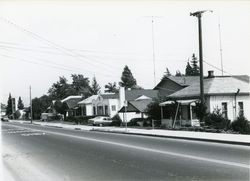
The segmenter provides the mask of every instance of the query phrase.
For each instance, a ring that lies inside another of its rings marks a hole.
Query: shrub
[[[116,114],[116,115],[112,117],[112,121],[113,120],[110,125],[113,126],[121,126],[122,121],[119,115],[120,114]]]
[[[213,112],[214,113],[210,113],[204,118],[205,122],[205,125],[211,127],[211,128],[220,129],[226,130],[229,129],[230,125],[230,120],[227,119],[223,117],[221,113],[220,114],[220,109],[216,108]]]
[[[202,122],[205,117],[206,119],[207,113],[206,111],[207,109],[206,105],[201,103],[202,102],[197,102],[195,107],[194,110],[196,114],[198,119]]]
[[[21,115],[20,111],[18,109],[14,114],[14,119],[18,119]]]
[[[233,131],[239,132],[241,134],[250,134],[250,126],[248,120],[243,116],[238,117],[235,121],[233,121],[231,126],[232,126]]]

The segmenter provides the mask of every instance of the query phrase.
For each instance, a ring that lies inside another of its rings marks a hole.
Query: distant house
[[[78,102],[79,102],[83,99],[82,96],[68,96],[68,97],[60,101],[63,103],[67,103],[66,104],[68,108],[66,116],[80,116],[82,115],[82,111],[80,107],[78,106]]]
[[[126,90],[125,92],[125,96],[121,95],[120,96],[120,102],[123,103],[125,102],[127,104],[125,108],[124,103],[123,106],[122,104],[119,110],[120,116],[121,118],[122,116],[122,120],[125,119],[128,121],[132,119],[133,118],[146,118],[147,116],[147,106],[159,97],[159,92],[158,90],[146,89],[139,89],[137,90]],[[126,114],[126,115],[123,114],[127,113]]]
[[[79,105],[81,109],[81,115],[84,116],[90,116],[94,115],[93,109],[92,102],[98,98],[98,95],[93,95],[77,103],[78,107]]]
[[[154,88],[154,90],[158,90],[159,92],[159,96],[161,97],[165,97],[188,86],[189,86],[196,82],[199,82],[199,76],[167,76],[169,77],[164,77]]]
[[[249,76],[213,76],[212,72],[208,77],[204,78],[204,89],[205,103],[207,107],[207,111],[211,113],[216,109],[220,109],[223,116],[231,121],[235,120],[238,116],[243,115],[249,120],[250,118],[250,114],[249,110],[250,106],[250,91]],[[200,83],[198,80],[189,86],[178,91],[172,94],[167,96],[168,99],[174,101],[178,102],[180,106],[180,112],[178,119],[185,120],[189,120],[191,125],[196,124],[197,120],[195,113],[193,110],[194,103],[200,99]],[[162,122],[165,124],[169,124],[173,118],[168,115],[164,117],[164,107],[169,105],[172,101],[167,101],[160,104],[162,107],[163,112],[162,115]]]
[[[116,114],[119,108],[119,94],[111,93],[107,93],[109,94],[99,94],[96,99],[92,101],[93,115],[104,115],[112,117]]]
[[[118,113],[123,121],[123,113],[125,110],[124,105],[125,101],[128,103],[126,112],[127,112],[126,116],[126,120],[128,121],[133,118],[146,116],[145,111],[147,106],[153,99],[158,97],[158,90],[143,89],[129,90],[125,90],[125,89],[121,87],[118,93],[101,94],[96,97],[95,96],[92,100],[93,115],[104,115],[112,117],[116,115]],[[83,103],[86,99],[82,101]]]

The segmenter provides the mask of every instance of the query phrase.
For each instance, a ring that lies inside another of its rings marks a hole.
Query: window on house
[[[228,118],[228,114],[227,103],[226,102],[222,102],[222,116],[227,119]]]
[[[109,106],[105,105],[105,113],[103,114],[108,115],[108,107]]]
[[[96,109],[97,108],[93,107],[93,115],[96,115]]]
[[[111,106],[112,111],[116,111],[116,106],[114,105]]]
[[[238,102],[238,115],[240,116],[244,116],[243,102]]]

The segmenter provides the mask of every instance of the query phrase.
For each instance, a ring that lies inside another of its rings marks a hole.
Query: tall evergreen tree
[[[105,92],[112,93],[117,93],[119,91],[117,87],[116,82],[112,83],[109,83],[105,85]]]
[[[91,84],[90,90],[92,95],[97,95],[100,91],[101,88],[97,82],[96,77],[93,77],[92,86]]]
[[[24,109],[24,105],[22,100],[20,96],[19,95],[18,103],[17,107],[19,107],[17,108],[21,110]]]
[[[11,93],[9,93],[9,95],[7,103],[6,111],[6,115],[8,115],[8,116],[12,114],[12,100]]]
[[[176,77],[180,76],[179,77],[182,76],[181,72],[178,70],[177,69],[175,76],[178,76]]]
[[[193,69],[190,64],[191,63],[187,62],[185,73],[186,76],[192,76],[193,74]]]
[[[197,59],[194,53],[192,56],[191,66],[192,65],[193,76],[197,76],[201,73],[200,72]]]
[[[127,65],[124,68],[123,73],[122,71],[121,82],[119,82],[119,85],[123,87],[125,87],[125,89],[131,88],[135,86],[136,84],[137,86],[136,80],[133,76],[131,71],[130,70]]]
[[[166,66],[166,71],[165,71],[163,76],[162,79],[167,77],[171,76],[171,74],[168,68]]]

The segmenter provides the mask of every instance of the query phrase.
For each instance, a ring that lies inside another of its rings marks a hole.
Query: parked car
[[[9,120],[10,119],[6,116],[4,116],[1,118],[1,122],[2,121],[8,122]]]
[[[128,122],[128,126],[138,126],[142,127],[145,126],[145,127],[150,126],[152,125],[151,120],[152,119],[146,118],[133,118]]]
[[[106,125],[110,125],[112,121],[113,120],[109,117],[105,116],[97,116],[97,117],[89,119],[88,121],[88,125],[89,124],[96,126],[95,125],[101,126]]]

